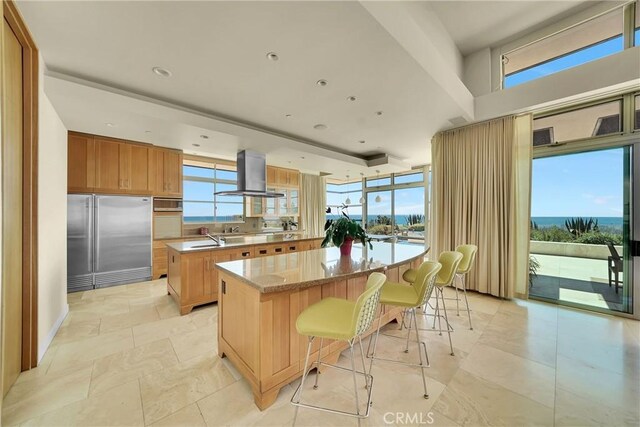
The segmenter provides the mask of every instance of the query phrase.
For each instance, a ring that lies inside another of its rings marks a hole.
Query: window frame
[[[237,180],[222,179],[217,178],[217,170],[233,171],[237,171],[236,167],[227,164],[217,163],[211,163],[211,167],[200,164],[196,165],[184,160],[182,167],[183,167],[183,194],[186,194],[185,185],[189,182],[201,182],[213,184],[213,201],[203,200],[197,200],[183,199],[183,204],[190,203],[213,204],[213,221],[197,222],[185,222],[184,209],[182,215],[182,221],[183,225],[192,224],[242,224],[246,222],[246,205],[244,196],[241,202],[228,202],[220,201],[216,195],[218,184],[223,184],[237,186]],[[219,204],[226,205],[242,205],[242,220],[218,220],[217,210]],[[184,174],[184,170],[185,166],[207,169],[211,169],[214,171],[213,178],[194,176]]]
[[[572,16],[538,31],[533,32],[515,41],[506,44],[496,49],[492,49],[492,63],[498,63],[498,73],[492,73],[492,87],[500,91],[520,86],[520,84],[505,89],[505,57],[514,52],[532,45],[599,18],[618,9],[622,9],[623,18],[620,24],[623,40],[623,48],[621,52],[632,47],[635,35],[635,27],[639,24],[635,20],[635,11],[639,0],[631,0],[626,3],[612,7],[605,2],[581,11]],[[606,41],[606,40],[583,47],[575,52]],[[522,84],[537,80],[557,73],[530,80]],[[536,65],[539,65],[558,58],[551,58]],[[564,69],[559,71],[560,72],[586,64],[581,64],[576,66]],[[604,57],[593,60],[603,59]]]

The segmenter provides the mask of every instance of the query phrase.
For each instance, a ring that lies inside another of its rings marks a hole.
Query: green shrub
[[[530,236],[531,240],[540,241],[565,242],[572,242],[575,240],[575,236],[570,232],[568,230],[562,229],[556,226],[552,226],[539,229],[532,229]]]
[[[608,243],[612,243],[615,245],[622,245],[622,236],[617,234],[594,232],[589,232],[583,234],[575,240],[576,243],[589,244],[604,245]]]
[[[366,230],[368,234],[386,235],[391,233],[391,225],[378,224],[377,225],[373,225],[366,228],[368,229]]]
[[[425,225],[423,224],[413,224],[415,225],[410,225],[408,228],[409,231],[424,231],[425,229]]]
[[[565,226],[567,230],[577,237],[581,236],[582,234],[599,231],[598,228],[598,220],[593,218],[584,218],[578,217],[565,220]]]

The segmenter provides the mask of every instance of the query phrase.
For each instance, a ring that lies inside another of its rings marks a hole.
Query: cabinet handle
[[[289,248],[290,251],[295,251],[296,249],[296,247],[294,246],[292,246],[290,247]]]
[[[226,294],[226,282],[223,280],[221,280],[222,292],[224,294]]]
[[[263,250],[265,249],[261,250],[258,252],[261,254],[266,254],[267,252],[267,250]]]
[[[244,257],[248,257],[250,254],[250,252],[242,252],[242,256]]]
[[[280,247],[276,248],[275,247],[275,252],[282,252],[282,248]]]

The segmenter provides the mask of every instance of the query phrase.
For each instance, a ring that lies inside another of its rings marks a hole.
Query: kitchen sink
[[[222,244],[218,244],[212,243],[213,244],[209,244],[195,245],[191,246],[191,248],[205,248],[216,247],[220,247],[221,245]]]

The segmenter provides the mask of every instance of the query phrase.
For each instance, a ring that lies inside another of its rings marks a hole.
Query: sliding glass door
[[[598,311],[623,313],[638,315],[638,306],[634,307],[634,295],[638,293],[638,260],[634,262],[632,242],[640,238],[638,211],[637,203],[640,198],[632,177],[640,172],[640,144],[630,144],[621,147],[580,152],[533,159],[532,178],[531,224],[530,297],[555,301],[560,303]]]

